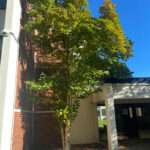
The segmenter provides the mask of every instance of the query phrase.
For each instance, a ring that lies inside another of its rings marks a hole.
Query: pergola
[[[150,78],[131,78],[127,79],[121,80],[114,79],[108,80],[102,85],[102,89],[101,91],[90,96],[85,100],[81,101],[81,105],[79,111],[79,113],[72,127],[72,137],[71,142],[74,144],[95,143],[99,143],[99,136],[101,137],[101,133],[100,136],[99,133],[97,119],[97,104],[101,104],[105,105],[106,109],[107,129],[107,136],[108,146],[109,150],[118,150],[118,135],[116,125],[115,108],[115,104],[131,104],[140,103],[145,104],[150,103]]]
[[[109,80],[104,84],[103,89],[99,96],[100,96],[100,99],[94,99],[97,103],[101,101],[101,102],[105,102],[106,109],[107,115],[107,128],[108,144],[109,150],[118,150],[118,146],[117,131],[116,127],[115,110],[114,104],[117,103],[134,103],[138,101],[138,99],[141,103],[150,102],[150,78],[131,78],[122,80],[113,79]]]

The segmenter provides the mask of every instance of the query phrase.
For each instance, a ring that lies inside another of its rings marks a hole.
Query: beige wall
[[[98,143],[99,140],[98,127],[97,115],[96,104],[93,104],[92,101],[92,96],[91,96],[86,99],[82,100],[81,101],[81,106],[80,106],[78,115],[73,124],[71,134],[72,135],[71,139],[71,143],[74,144],[79,144]]]

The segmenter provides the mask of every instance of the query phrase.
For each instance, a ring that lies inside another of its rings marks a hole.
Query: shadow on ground
[[[150,139],[142,139],[144,140],[140,139],[141,140],[137,139],[131,139],[133,140],[129,140],[119,141],[119,150],[150,150]],[[108,150],[107,145],[107,144],[108,143],[104,142],[100,144],[91,144],[77,145],[73,145],[71,150]]]

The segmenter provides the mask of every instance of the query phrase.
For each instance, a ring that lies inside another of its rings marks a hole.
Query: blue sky
[[[116,5],[117,12],[119,13],[120,20],[124,30],[126,34],[134,43],[134,48],[133,46],[134,51],[134,55],[133,57],[129,59],[127,63],[130,69],[130,70],[134,72],[134,77],[150,77],[150,0],[113,0],[113,1]],[[98,9],[101,4],[102,4],[102,0],[89,0],[89,7],[93,15],[94,16],[98,16]]]

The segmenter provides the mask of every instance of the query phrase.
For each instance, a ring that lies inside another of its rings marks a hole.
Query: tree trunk
[[[70,138],[70,128],[66,126],[62,127],[61,128],[61,132],[62,140],[62,144],[63,150],[70,150],[71,149]]]

